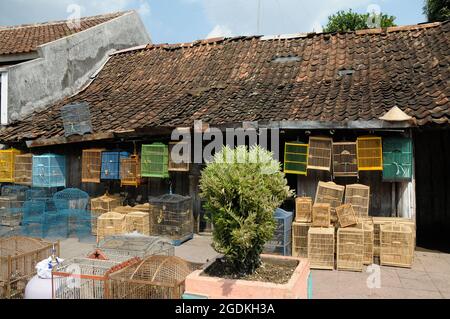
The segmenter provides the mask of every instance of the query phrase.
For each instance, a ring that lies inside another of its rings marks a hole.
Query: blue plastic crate
[[[44,187],[48,188],[53,187],[65,187],[66,183],[66,173],[65,156],[61,155],[51,154],[45,154],[43,155],[33,155],[33,170],[32,174],[33,180],[33,187]]]
[[[121,151],[108,151],[102,152],[101,175],[101,179],[106,180],[115,180],[120,179],[120,165],[121,159],[129,158],[131,154],[127,152]]]
[[[291,255],[291,245],[293,214],[292,212],[289,212],[279,208],[274,212],[274,218],[276,223],[276,227],[273,236],[271,240],[267,242],[264,248],[264,253],[278,254],[285,255]]]

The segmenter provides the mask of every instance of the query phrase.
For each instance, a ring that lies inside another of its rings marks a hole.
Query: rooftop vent
[[[299,62],[301,60],[300,57],[296,56],[276,56],[274,57],[273,57],[271,62],[280,63],[295,62]]]
[[[355,70],[351,69],[342,69],[344,70],[339,70],[338,73],[339,76],[351,75],[355,73]]]

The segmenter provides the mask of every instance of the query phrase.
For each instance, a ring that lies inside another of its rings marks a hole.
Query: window
[[[8,74],[5,72],[0,72],[0,113],[1,125],[5,125],[8,124],[8,103],[7,99],[8,87]]]

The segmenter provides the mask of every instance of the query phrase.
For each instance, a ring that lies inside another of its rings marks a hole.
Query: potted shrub
[[[280,163],[273,159],[272,153],[258,146],[252,146],[249,151],[244,145],[233,149],[225,147],[215,155],[212,162],[203,170],[200,183],[201,196],[205,199],[205,207],[210,214],[210,218],[213,225],[213,248],[221,255],[207,264],[203,270],[196,271],[186,278],[185,296],[202,296],[208,298],[307,298],[307,282],[309,274],[309,265],[306,259],[262,254],[265,243],[272,238],[275,228],[273,213],[287,198],[293,195],[280,168]]]

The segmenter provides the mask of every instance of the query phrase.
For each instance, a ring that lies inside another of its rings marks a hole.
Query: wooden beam
[[[67,137],[57,137],[46,139],[40,139],[34,140],[26,143],[29,148],[42,147],[65,144],[70,144],[84,142],[102,140],[108,139],[112,139],[116,136],[111,132],[106,133],[99,133],[91,134],[80,136],[79,135]]]

